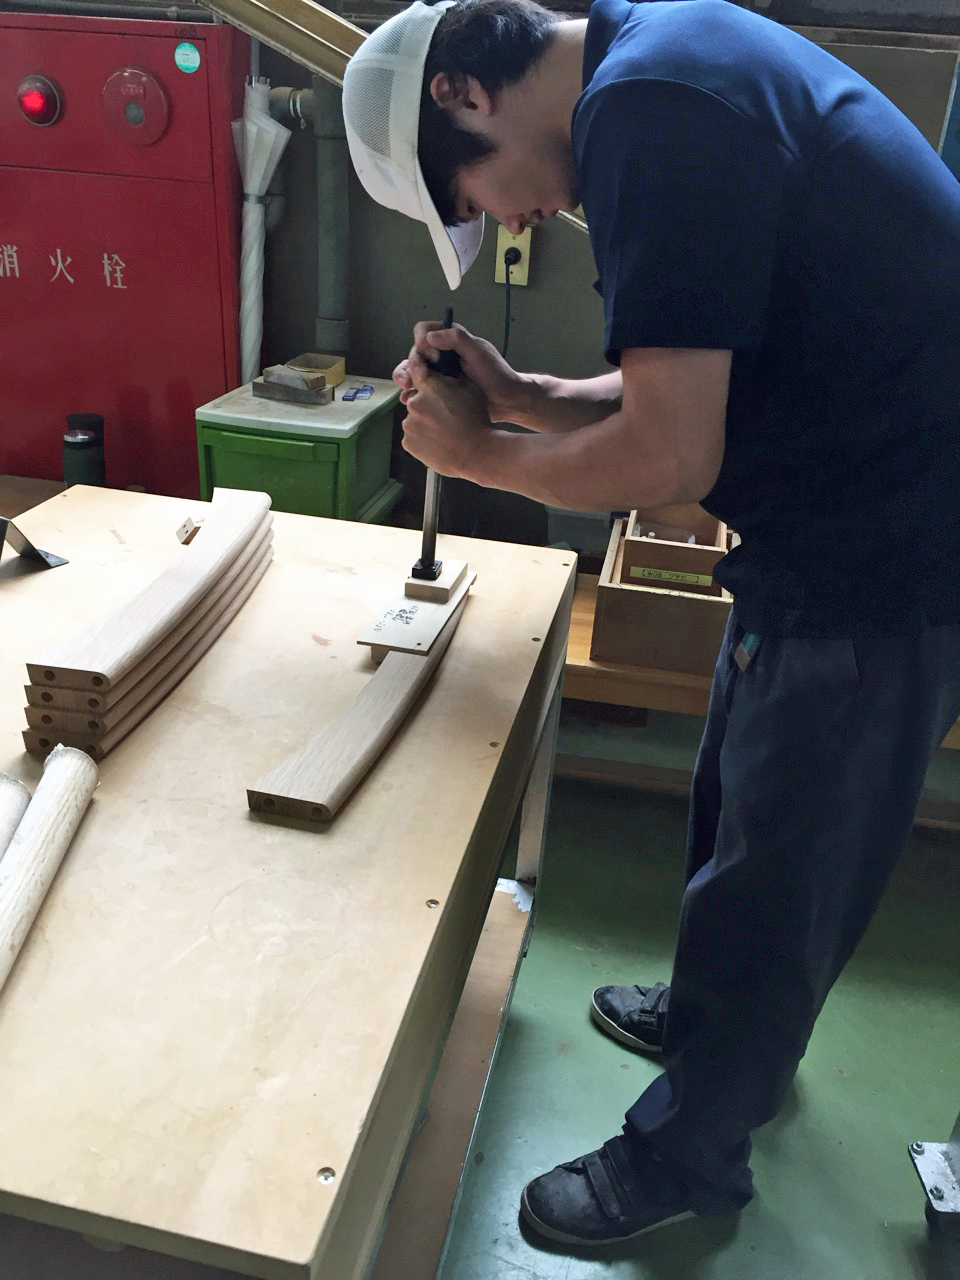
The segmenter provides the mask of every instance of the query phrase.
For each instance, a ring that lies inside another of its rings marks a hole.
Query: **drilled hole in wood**
[[[53,717],[45,714],[41,716],[42,723],[49,725],[53,723]]]
[[[270,797],[264,797],[262,801],[262,807],[267,810],[273,810],[275,807],[275,801]]]
[[[89,720],[87,723],[87,727],[92,731],[96,731],[99,726],[97,720]]]
[[[103,678],[99,676],[92,676],[92,682],[94,686],[98,688],[102,686],[104,682]]]
[[[49,739],[45,738],[39,738],[39,745],[43,748],[47,748],[51,745]]]
[[[46,703],[49,703],[53,701],[53,695],[49,693],[45,692],[41,694],[41,700]]]
[[[99,709],[99,699],[92,697],[88,699],[88,707],[92,709]]]
[[[498,748],[500,744],[500,743],[496,741],[493,741],[489,744],[491,748]]]
[[[532,638],[532,639],[534,643],[538,643],[541,642],[541,637],[536,637],[536,636]]]
[[[53,670],[48,670],[44,672],[44,679],[49,682],[54,682],[56,678],[56,674]]]
[[[439,901],[435,899],[430,899],[426,901],[426,906],[431,909],[439,907]]]
[[[317,1174],[317,1180],[323,1184],[327,1184],[331,1183],[335,1180],[336,1176],[335,1170],[329,1167],[324,1167],[319,1170]]]

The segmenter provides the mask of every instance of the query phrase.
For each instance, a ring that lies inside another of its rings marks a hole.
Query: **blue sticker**
[[[176,47],[174,58],[178,69],[185,73],[193,73],[199,69],[201,60],[199,50],[193,43],[183,42]]]

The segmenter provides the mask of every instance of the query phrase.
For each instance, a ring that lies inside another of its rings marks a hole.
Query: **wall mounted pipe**
[[[342,94],[340,88],[315,75],[311,90],[275,86],[270,93],[270,110],[274,118],[286,122],[296,121],[311,124],[316,142],[317,243],[317,309],[315,325],[315,344],[318,351],[336,354],[346,353],[349,347],[348,294],[349,255],[349,157],[342,112]]]
[[[211,24],[219,21],[218,17],[212,12],[193,4],[181,5],[165,5],[161,3],[98,3],[94,0],[4,0],[2,8],[7,11],[22,13],[46,13],[58,15],[116,18],[150,19],[195,24]]]

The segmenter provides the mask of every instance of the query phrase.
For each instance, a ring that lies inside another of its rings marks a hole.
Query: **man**
[[[587,21],[562,21],[522,0],[468,0],[432,7],[418,3],[377,30],[348,68],[343,100],[354,164],[373,197],[427,223],[452,288],[476,255],[483,212],[515,230],[582,202],[591,235],[605,311],[605,353],[617,372],[580,382],[518,373],[467,331],[417,324],[414,350],[395,372],[406,403],[405,448],[436,470],[568,508],[609,509],[699,502],[738,531],[743,542],[718,565],[715,578],[736,597],[716,673],[692,789],[686,886],[671,986],[600,988],[591,1009],[600,1027],[637,1049],[663,1052],[665,1071],[628,1112],[622,1134],[527,1185],[521,1214],[536,1232],[557,1243],[604,1245],[687,1215],[734,1212],[751,1199],[750,1132],[777,1114],[827,993],[865,931],[909,832],[929,758],[960,709],[960,188],[928,145],[880,93],[801,36],[722,0],[596,1]],[[440,348],[458,352],[466,377],[453,381],[430,370]],[[529,434],[497,430],[496,421],[529,426]]]

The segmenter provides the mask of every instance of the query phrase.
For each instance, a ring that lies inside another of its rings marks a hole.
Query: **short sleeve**
[[[588,90],[578,105],[574,121],[574,145],[582,203],[591,235],[605,315],[605,348],[609,362],[618,364],[621,351],[632,347],[751,349],[763,342],[786,172],[792,159],[756,123],[708,91],[673,81],[631,79]]]

